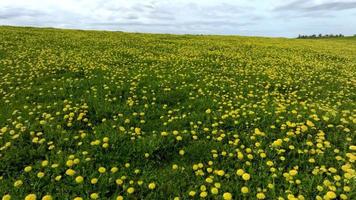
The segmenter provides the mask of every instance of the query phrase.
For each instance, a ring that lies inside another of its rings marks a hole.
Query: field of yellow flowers
[[[0,196],[1,200],[102,199],[146,199],[150,200],[161,199],[270,199],[307,200],[356,199],[356,38],[307,40],[262,38],[229,36],[162,35],[114,32],[0,27]]]

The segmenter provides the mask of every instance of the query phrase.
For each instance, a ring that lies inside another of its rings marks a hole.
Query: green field
[[[0,27],[0,198],[9,199],[104,199],[278,199],[356,199],[356,37],[314,40],[229,36],[176,35],[7,27]]]

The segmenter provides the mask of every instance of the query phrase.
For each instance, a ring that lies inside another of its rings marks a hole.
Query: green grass
[[[54,199],[73,199],[78,196],[89,200],[91,193],[97,193],[100,199],[115,199],[119,196],[129,199],[200,199],[206,186],[207,199],[224,199],[224,193],[231,193],[233,199],[255,199],[263,193],[267,199],[287,198],[312,199],[331,199],[356,198],[355,170],[356,76],[356,42],[351,38],[307,40],[229,36],[207,36],[152,34],[8,27],[0,27],[0,197],[9,194],[14,199],[23,199],[32,192],[39,199],[48,194]],[[239,168],[252,177],[245,182],[236,172]],[[68,169],[76,170],[74,176],[65,175]],[[83,183],[75,183],[77,175],[84,178]],[[244,195],[241,191],[241,187],[248,187],[249,192]],[[98,173],[99,167],[106,167],[106,173]],[[136,190],[131,195],[126,191],[131,186]],[[273,145],[279,138],[284,142],[279,146]],[[156,189],[150,190],[147,185],[154,182]],[[212,194],[211,189],[217,187],[219,194]],[[19,180],[24,183],[16,188],[14,183]],[[112,167],[118,167],[117,173],[109,172]],[[25,166],[32,166],[32,171],[25,172]],[[91,183],[91,178],[99,178],[96,184]],[[122,186],[116,183],[117,178],[123,180]],[[189,196],[189,191],[196,191],[196,196]],[[38,172],[45,172],[42,178],[37,177]],[[43,161],[48,161],[48,165],[42,165]]]

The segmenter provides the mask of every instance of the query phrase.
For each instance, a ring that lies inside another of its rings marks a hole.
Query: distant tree
[[[320,32],[317,36],[316,34],[310,35],[305,35],[299,34],[297,38],[301,39],[320,38],[331,38],[340,37],[344,37],[344,35],[342,34],[328,34],[322,35]],[[356,35],[356,34],[354,35],[355,37]]]

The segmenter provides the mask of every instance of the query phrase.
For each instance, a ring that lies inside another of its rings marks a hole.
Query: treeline
[[[306,39],[321,38],[333,38],[344,37],[344,35],[342,34],[324,34],[326,35],[318,34],[319,35],[314,34],[312,35],[298,35],[298,37],[296,38],[301,39]]]

